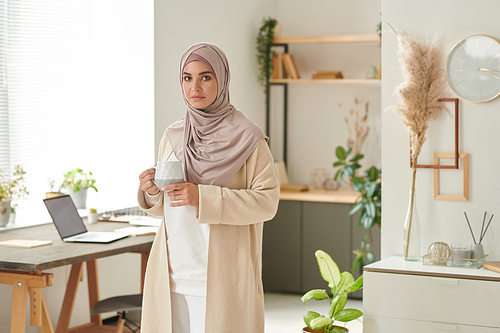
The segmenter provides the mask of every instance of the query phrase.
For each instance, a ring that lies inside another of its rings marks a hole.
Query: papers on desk
[[[157,234],[158,227],[124,227],[126,228],[121,228],[113,230],[116,232],[123,233],[125,233],[131,236],[153,235]]]
[[[15,239],[13,240],[9,240],[0,242],[0,245],[4,246],[13,247],[30,248],[53,244],[51,240],[23,240]]]
[[[162,219],[160,218],[146,216],[142,216],[140,217],[135,219],[131,219],[129,222],[129,224],[133,225],[146,226],[152,226],[159,227],[161,223]]]

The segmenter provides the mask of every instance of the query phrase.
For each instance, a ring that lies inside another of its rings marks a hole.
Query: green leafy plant
[[[346,333],[342,328],[333,325],[335,320],[342,322],[348,322],[356,319],[363,315],[362,311],[355,309],[344,309],[347,301],[347,294],[358,290],[363,287],[363,278],[362,274],[355,282],[353,275],[347,271],[341,273],[337,265],[327,253],[319,249],[315,254],[321,275],[327,283],[332,295],[331,299],[325,289],[313,289],[304,294],[301,299],[304,304],[311,299],[320,300],[328,299],[330,304],[328,317],[313,311],[307,312],[303,317],[306,324],[310,329],[317,330],[325,327],[325,333],[339,332]]]
[[[85,189],[91,188],[98,192],[98,190],[95,186],[96,180],[88,176],[92,176],[92,172],[86,173],[81,169],[77,168],[64,173],[64,179],[61,188],[69,188],[75,193],[81,190],[82,188]]]
[[[27,181],[25,177],[26,173],[23,168],[19,165],[15,165],[13,174],[10,177],[1,170],[0,171],[0,202],[6,202],[15,201],[20,199],[29,194],[28,190],[24,183]]]
[[[266,89],[268,80],[272,74],[272,59],[271,48],[273,43],[274,35],[274,29],[277,24],[277,20],[269,17],[263,19],[257,38],[257,44],[256,48],[257,52],[256,57],[259,68],[259,72],[258,79],[259,83]]]
[[[380,180],[381,170],[373,166],[367,170],[365,177],[356,177],[355,170],[361,167],[358,162],[365,156],[361,154],[357,154],[350,159],[352,149],[346,150],[339,145],[336,149],[336,155],[339,160],[332,165],[339,168],[335,175],[335,181],[339,176],[342,181],[346,177],[350,177],[353,189],[360,194],[349,214],[352,215],[359,213],[358,225],[364,228],[366,232],[358,250],[354,251],[355,257],[351,271],[353,274],[358,266],[361,274],[363,266],[367,263],[371,263],[375,261],[375,257],[372,249],[373,239],[371,229],[378,224],[379,228],[381,224],[381,185]]]

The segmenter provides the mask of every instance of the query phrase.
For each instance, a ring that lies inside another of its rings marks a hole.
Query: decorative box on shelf
[[[422,265],[432,266],[453,267],[466,268],[477,269],[481,268],[486,260],[487,255],[477,259],[470,259],[447,257],[438,257],[427,254],[422,257]]]

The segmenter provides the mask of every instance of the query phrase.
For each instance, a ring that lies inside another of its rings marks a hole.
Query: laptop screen
[[[70,196],[69,195],[66,195],[43,200],[62,239],[86,232],[88,232]]]

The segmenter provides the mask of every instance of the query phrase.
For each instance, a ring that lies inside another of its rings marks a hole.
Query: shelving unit
[[[375,79],[270,79],[269,82],[271,84],[297,83],[324,83],[345,84],[358,84],[377,85],[381,85],[381,80]]]
[[[375,35],[340,35],[318,36],[310,36],[288,37],[278,37],[273,40],[274,44],[295,44],[318,43],[365,43],[380,42],[379,35],[373,34]]]
[[[270,85],[282,85],[284,88],[283,96],[284,100],[283,138],[283,159],[287,165],[287,132],[288,86],[289,83],[317,83],[361,85],[380,86],[382,80],[354,79],[327,79],[323,80],[311,79],[268,79],[266,87],[266,92],[269,97]],[[289,44],[301,44],[324,43],[380,43],[380,36],[375,34],[373,35],[341,35],[319,36],[280,37],[274,38],[273,43],[273,47],[283,47],[285,53],[288,53]],[[266,135],[269,136],[270,132],[270,97],[266,101]]]

